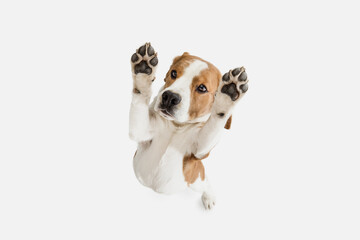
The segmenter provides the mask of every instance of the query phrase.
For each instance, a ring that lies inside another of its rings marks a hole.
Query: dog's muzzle
[[[162,100],[160,106],[161,111],[165,112],[164,113],[172,115],[173,113],[174,107],[180,103],[181,101],[181,97],[179,94],[166,90],[162,95]]]

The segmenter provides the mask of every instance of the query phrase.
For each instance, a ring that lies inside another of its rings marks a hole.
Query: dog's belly
[[[134,168],[135,174],[139,181],[144,185],[151,188],[155,191],[168,194],[180,191],[187,187],[183,173],[183,159],[185,154],[188,150],[189,146],[191,146],[190,139],[183,136],[174,136],[163,132],[160,136],[156,137],[150,142],[139,144],[136,155],[134,157]]]
[[[155,191],[163,193],[172,193],[176,192],[185,188],[186,186],[182,170],[183,168],[183,153],[178,152],[177,150],[171,147],[168,147],[163,155],[160,154],[150,147],[144,151],[139,149],[134,159],[134,170],[137,177],[140,182],[144,185],[151,188]]]

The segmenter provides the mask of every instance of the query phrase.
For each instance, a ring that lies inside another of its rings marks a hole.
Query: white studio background
[[[0,239],[284,239],[360,239],[360,156],[359,71],[360,55],[359,14],[358,1],[129,1],[0,1]],[[135,49],[146,42],[151,42],[159,56],[159,67],[153,93],[161,86],[164,76],[174,57],[186,51],[210,61],[223,72],[242,65],[246,67],[250,81],[249,90],[234,112],[232,129],[226,132],[218,145],[204,162],[207,173],[217,194],[217,206],[209,213],[202,209],[200,195],[191,191],[171,196],[159,195],[141,185],[135,178],[132,167],[132,158],[137,145],[128,139],[128,115],[132,86],[130,58]]]

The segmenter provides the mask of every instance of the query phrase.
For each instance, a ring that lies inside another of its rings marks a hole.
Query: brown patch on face
[[[178,79],[182,76],[185,70],[190,64],[196,60],[200,60],[209,64],[209,63],[200,58],[196,56],[191,55],[187,52],[184,52],[183,55],[175,57],[173,60],[173,62],[168,71],[164,79],[165,83],[165,88],[169,87],[170,86]],[[174,69],[177,73],[177,75],[176,79],[171,78],[171,73]],[[210,64],[211,66],[215,68],[214,66]],[[219,71],[220,76],[221,78],[221,75]]]
[[[229,130],[231,126],[232,118],[232,114],[228,119],[224,127],[224,128]]]
[[[165,82],[165,88],[166,88],[172,85],[175,81],[182,76],[185,70],[194,60],[191,55],[188,54],[190,53],[184,52],[183,55],[175,57],[172,64],[169,69],[164,80]],[[176,80],[175,78],[174,80],[171,76],[171,73],[174,69],[175,70],[177,74]]]
[[[218,88],[221,77],[220,71],[212,64],[202,60],[208,64],[208,68],[201,71],[199,75],[193,78],[192,84],[190,88],[191,94],[190,106],[189,113],[189,120],[195,119],[211,112],[212,105],[214,101],[216,92]],[[206,87],[207,91],[203,93],[196,90],[202,83]]]
[[[205,172],[204,167],[201,161],[209,156],[209,153],[202,158],[196,158],[193,154],[186,156],[184,156],[183,163],[183,172],[185,179],[185,181],[189,184],[187,185],[194,183],[199,176],[200,176],[202,182],[205,178]]]
[[[196,60],[202,61],[208,64],[208,68],[201,71],[199,75],[195,76],[192,81],[190,88],[191,94],[189,113],[189,120],[193,120],[206,114],[210,113],[215,98],[215,94],[218,88],[221,77],[221,73],[215,66],[208,62],[196,56],[193,56],[186,52],[182,55],[174,58],[173,62],[168,71],[164,80],[165,84],[164,88],[168,88],[170,86],[178,79],[183,75],[185,70],[190,64]],[[207,92],[203,93],[196,90],[199,85],[203,84],[207,88]],[[177,75],[175,79],[171,77],[171,72],[175,70]]]

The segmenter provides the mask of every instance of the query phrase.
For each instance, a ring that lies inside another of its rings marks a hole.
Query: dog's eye
[[[207,89],[205,85],[202,84],[198,86],[197,89],[198,92],[203,93],[207,92]]]
[[[172,79],[176,79],[177,75],[177,74],[176,70],[172,70],[171,73],[171,77]]]

